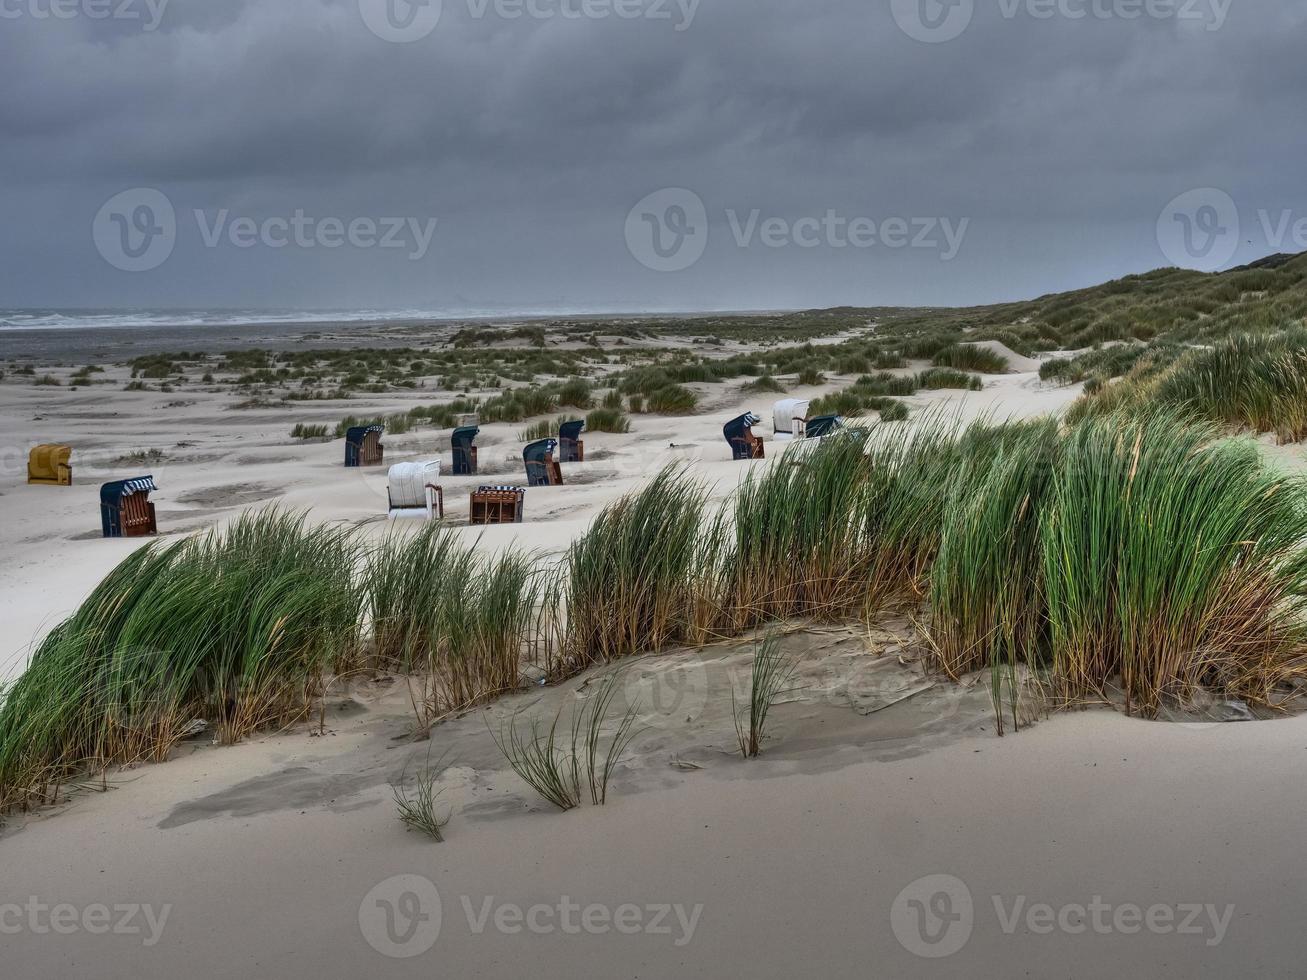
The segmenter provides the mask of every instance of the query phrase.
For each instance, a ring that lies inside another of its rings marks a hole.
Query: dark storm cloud
[[[7,231],[0,249],[0,305],[227,305],[427,307],[721,308],[984,301],[1033,294],[1166,264],[1154,227],[1170,199],[1196,186],[1227,190],[1254,230],[1258,208],[1307,215],[1300,179],[1307,75],[1301,64],[1304,8],[1266,0],[1197,0],[1198,17],[1129,16],[1131,0],[977,0],[965,31],[942,44],[912,40],[896,22],[888,0],[701,0],[687,24],[686,8],[669,1],[670,20],[506,17],[474,14],[476,0],[445,0],[438,26],[413,44],[386,43],[367,28],[357,0],[170,0],[153,31],[138,20],[39,17],[52,0],[0,0],[0,201]],[[403,249],[205,246],[195,209],[210,221],[293,217],[439,219],[430,250],[414,262]],[[938,249],[832,246],[823,229],[817,246],[737,246],[732,229],[756,211],[758,221],[865,217],[969,221],[957,257],[943,263]],[[110,196],[133,187],[159,188],[177,208],[177,247],[158,269],[122,273],[97,254],[91,221]],[[655,273],[630,255],[624,234],[629,209],[644,196],[667,186],[691,189],[704,203],[710,230],[702,259],[682,271]],[[1256,240],[1238,258],[1272,248]],[[582,0],[539,0],[549,10]],[[147,0],[126,1],[148,19]]]

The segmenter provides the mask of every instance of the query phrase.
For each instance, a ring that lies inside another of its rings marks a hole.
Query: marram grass
[[[705,487],[675,468],[605,509],[558,564],[520,551],[490,555],[439,526],[399,529],[364,547],[350,528],[309,526],[303,517],[269,509],[171,546],[147,545],[126,558],[40,645],[27,671],[0,695],[0,808],[49,800],[63,782],[119,764],[164,759],[193,718],[205,718],[224,742],[305,716],[333,673],[376,669],[421,676],[423,722],[520,688],[523,666],[534,661],[555,678],[650,651],[738,635],[779,619],[866,620],[896,606],[916,612],[944,674],[993,671],[995,699],[1015,698],[1019,667],[1068,704],[1123,690],[1130,711],[1148,715],[1199,687],[1269,704],[1307,671],[1307,491],[1301,479],[1278,472],[1249,440],[1225,438],[1214,423],[1194,422],[1186,409],[1132,408],[1074,422],[971,423],[926,412],[909,425],[875,423],[793,449],[748,474],[737,493],[712,507]],[[505,737],[506,747],[548,769],[551,732],[537,725],[527,736]]]
[[[73,616],[50,632],[0,706],[0,804],[43,799],[50,788],[81,770],[165,757],[191,719],[209,718],[222,741],[235,742],[259,727],[290,720],[307,709],[323,672],[341,667],[356,645],[359,599],[351,576],[356,552],[347,533],[333,528],[309,528],[302,517],[271,509],[171,547],[149,545],[130,556],[104,580]]]

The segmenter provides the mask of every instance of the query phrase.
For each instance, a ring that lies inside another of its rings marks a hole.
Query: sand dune
[[[1034,720],[1034,729],[996,739],[986,675],[946,684],[923,671],[919,635],[908,620],[886,620],[871,628],[792,629],[781,642],[800,665],[796,690],[778,705],[764,757],[745,762],[737,751],[731,710],[754,650],[750,639],[634,659],[623,668],[619,702],[639,705],[638,733],[606,807],[556,814],[507,767],[491,736],[519,712],[547,717],[588,697],[601,671],[521,693],[439,724],[428,741],[416,741],[407,683],[398,678],[354,679],[333,689],[322,720],[221,750],[200,730],[165,764],[116,772],[101,786],[74,788],[61,806],[11,821],[0,840],[5,872],[0,921],[15,901],[25,922],[44,923],[39,906],[149,905],[135,930],[101,936],[83,924],[64,935],[30,925],[4,939],[5,975],[189,976],[589,976],[962,976],[995,975],[1158,976],[1297,975],[1299,865],[1296,790],[1307,719],[1225,726],[1214,719],[1241,715],[1220,704],[1175,724],[1147,723],[1104,709]],[[100,480],[153,471],[165,541],[274,501],[378,536],[387,530],[385,470],[344,470],[340,441],[295,443],[286,436],[294,421],[335,423],[340,406],[231,410],[229,394],[35,389],[0,383],[0,423],[17,438],[4,455],[0,618],[7,626],[0,662],[21,671],[29,644],[76,606],[111,567],[144,542],[99,539],[96,487]],[[678,460],[722,497],[757,463],[733,463],[719,427],[746,408],[767,416],[771,397],[749,397],[737,383],[713,387],[711,413],[685,417],[637,416],[631,435],[586,434],[589,463],[566,467],[567,486],[529,490],[525,525],[466,528],[467,491],[487,478],[520,479],[520,425],[487,425],[482,436],[483,477],[443,479],[451,526],[487,550],[519,546],[559,554],[603,506]],[[1080,390],[1040,385],[1034,363],[1006,353],[1014,370],[975,392],[923,392],[904,401],[970,418],[1023,418],[1061,410]],[[405,831],[396,818],[389,782],[435,758],[448,766],[438,785],[451,818],[443,845]],[[52,439],[76,445],[77,484],[68,490],[25,486],[20,466],[28,444]],[[444,433],[422,430],[386,438],[388,461],[448,456]],[[349,403],[352,412],[399,411],[429,391]],[[832,378],[813,397],[850,379]]]

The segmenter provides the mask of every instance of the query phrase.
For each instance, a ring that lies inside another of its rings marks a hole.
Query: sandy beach
[[[1170,724],[1132,719],[1107,706],[1029,718],[1030,726],[998,738],[985,674],[955,684],[926,669],[930,652],[911,618],[887,617],[868,628],[790,624],[780,644],[796,661],[798,682],[776,707],[767,753],[753,761],[739,758],[731,714],[756,646],[748,637],[636,659],[622,670],[620,703],[638,706],[637,733],[607,805],[558,814],[505,766],[494,735],[524,709],[548,715],[584,698],[603,668],[456,714],[415,742],[411,687],[401,678],[337,680],[319,717],[221,749],[203,729],[180,743],[167,764],[122,767],[68,788],[59,805],[12,817],[0,838],[5,874],[0,916],[6,972],[15,975],[355,976],[378,970],[400,976],[852,976],[1297,976],[1304,951],[1294,928],[1302,898],[1294,785],[1307,751],[1307,719],[1224,724],[1221,704]],[[312,522],[346,522],[370,540],[387,532],[385,468],[343,469],[341,440],[291,441],[293,423],[335,424],[341,404],[235,408],[231,390],[125,391],[127,369],[110,365],[93,388],[0,383],[0,422],[15,440],[5,452],[0,661],[11,678],[22,671],[35,641],[75,608],[111,568],[147,540],[102,540],[99,532],[97,484],[152,472],[164,541],[221,525],[270,503],[307,511]],[[702,400],[693,415],[634,415],[630,434],[586,434],[587,462],[566,467],[567,485],[529,490],[525,524],[468,528],[468,491],[483,482],[521,482],[520,424],[483,424],[478,477],[443,477],[449,525],[479,549],[561,555],[603,508],[678,460],[720,501],[754,468],[776,466],[778,443],[765,461],[735,463],[720,433],[722,422],[749,409],[767,418],[772,402],[734,383],[692,386]],[[915,415],[933,407],[964,419],[1034,418],[1066,408],[1081,387],[1040,382],[1037,360],[1021,360],[1018,371],[983,376],[981,391],[923,391],[904,399]],[[435,757],[443,761],[439,800],[450,816],[443,845],[407,830],[395,817],[392,785]],[[75,445],[73,488],[28,487],[23,480],[27,447],[50,440]],[[386,437],[386,462],[449,457],[448,433],[425,429]],[[351,398],[350,413],[397,413],[443,394],[428,388]],[[787,394],[815,399],[855,380],[835,375]],[[67,376],[81,359],[39,368]],[[1272,451],[1295,466],[1302,458],[1293,448]]]
[[[264,408],[237,408],[242,399],[228,390],[124,391],[130,372],[106,361],[100,384],[79,389],[0,382],[0,422],[11,439],[3,451],[3,500],[11,518],[1,533],[10,560],[0,572],[0,619],[11,625],[0,645],[0,679],[20,670],[35,639],[77,607],[103,575],[145,540],[100,540],[98,485],[151,473],[162,490],[153,496],[165,539],[219,525],[244,511],[276,503],[310,513],[315,521],[359,523],[376,536],[386,531],[386,467],[345,470],[340,439],[300,443],[287,437],[295,423],[334,425],[344,415],[391,414],[452,395],[436,389]],[[587,462],[568,469],[568,486],[533,489],[524,525],[467,528],[468,493],[481,484],[524,482],[519,423],[484,424],[478,442],[482,467],[475,477],[442,476],[450,519],[463,537],[496,548],[514,544],[553,555],[564,549],[602,508],[673,462],[684,462],[721,497],[750,469],[733,462],[720,430],[725,421],[751,409],[769,420],[774,396],[743,393],[740,384],[690,386],[705,399],[691,416],[633,416],[630,434],[587,433]],[[1026,418],[1058,410],[1076,399],[1080,387],[1043,385],[1034,371],[988,376],[983,392],[925,391],[905,400],[916,409],[940,404],[960,418]],[[250,328],[243,342],[255,346],[297,345],[394,345],[394,331],[402,328],[405,344],[449,337],[455,327],[422,330],[386,326],[375,339],[366,327],[300,333]],[[47,442],[74,444],[75,486],[56,490],[25,485],[29,448]],[[426,430],[385,437],[387,463],[441,458],[450,471],[449,433]],[[93,362],[79,334],[53,336],[17,345],[53,354],[53,376],[70,378],[74,364]],[[197,336],[175,329],[166,336],[145,338],[162,349],[230,350],[231,336]],[[821,387],[794,386],[785,397],[815,398],[845,386],[853,377],[830,376]],[[739,353],[739,343],[695,349],[709,356]],[[911,374],[929,363],[916,362],[894,373]]]

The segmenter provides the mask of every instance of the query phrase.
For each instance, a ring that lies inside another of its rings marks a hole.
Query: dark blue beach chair
[[[148,500],[149,494],[157,489],[152,476],[105,483],[101,488],[100,495],[103,537],[107,538],[134,537],[157,534],[157,524],[154,504]]]
[[[584,462],[584,443],[580,438],[585,429],[586,423],[582,420],[563,423],[560,427],[560,440],[559,461],[563,463]]]
[[[558,446],[557,439],[544,439],[530,444],[524,449],[523,456],[526,468],[528,487],[563,485],[560,463],[555,460],[553,455]]]
[[[752,432],[752,426],[760,424],[762,420],[751,411],[725,424],[724,435],[732,449],[733,458],[737,460],[765,459],[765,449],[762,439]]]
[[[350,428],[346,435],[345,458],[344,467],[351,468],[378,465],[382,463],[384,455],[384,447],[380,439],[385,430],[383,425],[370,425]]]
[[[477,454],[477,448],[473,443],[479,433],[479,427],[473,426],[463,426],[455,429],[452,435],[453,461],[453,475],[475,475],[478,469]]]

